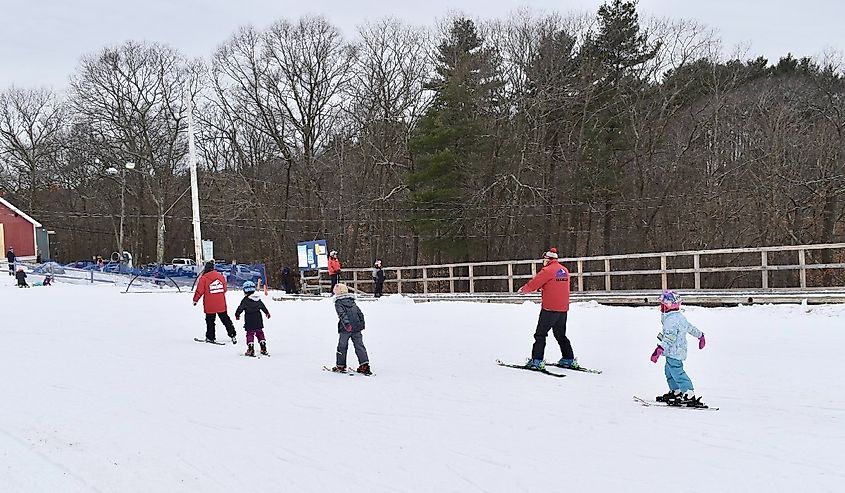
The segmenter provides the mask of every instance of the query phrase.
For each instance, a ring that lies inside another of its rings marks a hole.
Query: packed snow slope
[[[662,358],[657,366],[649,361],[659,327],[658,309],[575,304],[570,311],[568,332],[582,365],[603,369],[604,374],[569,373],[561,379],[495,365],[496,358],[521,363],[528,357],[539,306],[534,304],[413,303],[399,296],[359,302],[368,322],[364,337],[376,377],[348,376],[321,371],[322,365],[333,365],[337,335],[333,301],[266,301],[273,315],[266,327],[270,358],[247,359],[242,328],[238,347],[194,343],[193,338],[205,335],[202,308],[192,306],[189,294],[121,294],[113,288],[61,285],[18,290],[3,276],[0,287],[4,306],[0,350],[0,490],[10,492],[246,492],[504,492],[529,491],[636,492],[845,491],[845,391],[842,350],[845,345],[845,306],[757,306],[715,309],[686,307],[686,316],[707,334],[707,347],[700,352],[692,339],[686,367],[699,393],[720,412],[640,407],[631,396],[651,398],[666,391]],[[545,358],[559,359],[559,350],[550,335]],[[242,294],[233,291],[228,297],[231,314]],[[358,363],[350,346],[349,364]],[[218,323],[218,339],[226,340]]]

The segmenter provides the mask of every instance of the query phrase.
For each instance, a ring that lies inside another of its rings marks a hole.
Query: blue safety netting
[[[193,266],[148,264],[140,267],[128,268],[126,264],[115,262],[107,262],[101,267],[94,261],[78,261],[66,264],[59,264],[55,262],[46,262],[35,267],[32,272],[38,274],[49,274],[61,276],[65,274],[65,270],[99,272],[131,278],[137,276],[153,280],[165,280],[170,279],[183,286],[190,286],[202,271],[202,267],[197,268]],[[217,263],[214,268],[226,277],[228,285],[232,288],[239,288],[247,281],[257,282],[261,279],[262,285],[267,283],[265,264],[243,264]]]

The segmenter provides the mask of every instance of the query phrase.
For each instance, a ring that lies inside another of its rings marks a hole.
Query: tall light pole
[[[198,190],[198,186],[197,165],[192,112],[192,101],[190,91],[186,89],[185,94],[187,113],[189,155],[190,177],[192,201],[192,216],[195,256],[196,265],[198,269],[203,265],[203,257]]]
[[[118,252],[122,259],[124,248],[124,234],[125,212],[125,200],[126,178],[126,171],[135,169],[135,162],[126,162],[122,170],[120,171],[121,177],[120,212],[120,219],[118,243]],[[108,173],[114,175],[118,173],[118,170],[112,166],[105,170]],[[95,162],[99,163],[99,159],[95,159]]]

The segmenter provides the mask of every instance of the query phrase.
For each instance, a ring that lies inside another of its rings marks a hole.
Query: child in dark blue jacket
[[[354,295],[349,293],[348,286],[342,283],[334,285],[333,291],[335,295],[334,304],[339,319],[338,326],[339,340],[337,350],[336,365],[331,371],[346,372],[346,360],[349,340],[352,340],[359,365],[356,372],[368,375],[372,374],[369,363],[366,349],[363,342],[362,333],[365,327],[365,323],[363,314],[355,302]]]

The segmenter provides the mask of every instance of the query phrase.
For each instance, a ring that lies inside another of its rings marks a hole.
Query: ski
[[[687,406],[675,406],[655,401],[648,401],[637,396],[633,396],[634,401],[646,407],[655,407],[674,408],[694,410],[702,410],[717,411],[720,409],[717,407],[711,407],[706,405],[702,406],[691,407]]]
[[[344,372],[337,372],[326,366],[323,366],[322,369],[331,373],[341,374],[345,374],[350,376],[354,376],[355,374],[354,370],[350,370],[348,367]]]
[[[600,374],[603,372],[600,370],[582,367],[574,368],[569,367],[560,365],[556,362],[547,362],[545,366],[551,366],[560,368],[573,371],[577,371],[596,374]]]
[[[497,359],[496,363],[500,366],[511,368],[527,370],[548,375],[551,376],[561,378],[565,377],[567,375],[552,372],[545,369],[533,369],[528,367],[524,365],[511,364],[503,362]]]
[[[225,345],[225,343],[214,341],[207,341],[204,339],[194,338],[194,341],[202,343],[205,343],[219,345]]]

